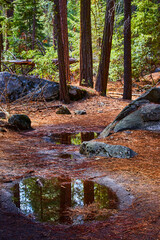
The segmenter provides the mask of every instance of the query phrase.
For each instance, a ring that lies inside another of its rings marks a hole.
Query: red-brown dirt
[[[104,139],[97,140],[116,145],[119,144],[129,147],[139,154],[132,159],[122,159],[98,157],[89,158],[79,163],[73,160],[65,161],[59,159],[43,158],[39,151],[55,149],[58,151],[65,151],[65,145],[56,146],[52,143],[46,142],[42,139],[49,131],[56,132],[97,131],[102,131],[129,102],[115,97],[116,94],[109,94],[112,90],[119,94],[121,86],[121,82],[109,85],[109,93],[107,97],[103,97],[99,96],[93,92],[88,99],[70,103],[67,107],[71,110],[72,115],[56,115],[54,106],[61,104],[60,102],[38,103],[25,103],[23,102],[9,105],[11,113],[25,113],[30,117],[34,130],[29,132],[16,132],[9,130],[0,134],[0,189],[5,188],[7,183],[29,176],[42,176],[48,178],[61,175],[72,177],[90,178],[94,179],[97,173],[101,176],[107,176],[113,179],[117,183],[125,188],[134,198],[132,205],[126,209],[120,211],[109,219],[105,221],[72,226],[61,225],[55,226],[53,225],[34,222],[32,219],[21,214],[12,213],[7,209],[3,209],[0,203],[0,240],[34,240],[38,239],[75,240],[81,239],[94,240],[100,240],[121,239],[125,240],[134,239],[156,240],[160,239],[160,133],[146,131],[136,130],[128,132],[127,131],[116,133]],[[86,115],[75,115],[74,110],[85,109],[87,113]],[[79,147],[75,146],[70,150],[78,151]],[[134,94],[138,93],[134,88]]]

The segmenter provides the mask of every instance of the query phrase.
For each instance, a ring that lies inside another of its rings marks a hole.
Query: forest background
[[[2,54],[2,59],[12,59],[15,57],[18,59],[34,59],[36,66],[30,74],[50,80],[59,81],[57,66],[53,64],[53,59],[57,59],[57,46],[56,39],[54,5],[56,1],[42,0],[0,0],[0,39]],[[143,76],[154,71],[160,64],[160,0],[133,0],[131,8],[131,40],[132,74],[132,79],[138,80],[140,76]],[[124,73],[124,0],[117,0],[115,3],[115,13],[111,55],[109,73],[109,80],[114,81],[121,80],[123,83]],[[80,58],[80,20],[82,0],[67,0],[67,7],[68,36],[69,48],[69,57],[79,60],[70,66],[70,72],[71,80],[79,80],[80,76],[80,68],[79,64]],[[93,63],[93,77],[97,76],[100,58],[106,9],[106,4],[109,4],[109,1],[103,0],[91,0],[91,29],[92,41]]]

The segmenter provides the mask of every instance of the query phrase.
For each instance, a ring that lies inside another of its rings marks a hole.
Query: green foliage
[[[91,8],[91,12],[92,30],[92,40],[93,58],[93,70],[94,74],[96,74],[98,70],[99,60],[101,50],[101,46],[102,42],[103,33],[105,18],[106,5],[106,1],[102,0],[92,0]]]
[[[143,3],[136,0],[134,0],[133,3],[136,7],[136,11],[134,11],[132,19],[132,45],[133,67],[133,77],[137,77],[141,74],[145,74],[155,69],[153,68],[159,63],[160,55],[159,42],[160,44],[160,14],[157,3],[153,3],[152,1],[144,0]]]
[[[36,22],[36,32],[38,37],[39,37],[42,29],[43,28],[41,18],[40,18],[42,14],[41,1],[42,0],[25,0],[27,1],[19,0],[15,0],[14,3],[14,16],[13,20],[14,34],[18,35],[20,37],[22,33],[23,33],[28,36],[31,34],[32,34],[33,26],[33,18],[35,14]]]
[[[46,54],[43,56],[42,55],[38,50],[29,50],[28,52],[24,51],[23,51],[21,55],[23,58],[24,59],[33,59],[35,64],[36,64],[36,68],[30,73],[42,78],[46,78],[47,79],[56,81],[57,79],[58,73],[58,69],[56,65],[54,64],[53,63],[53,59],[57,58],[57,53],[54,48],[53,45],[52,47],[48,47],[46,50]]]
[[[132,20],[131,24],[132,32],[132,75],[135,79],[142,75],[146,74],[154,70],[156,65],[160,64],[160,52],[159,48],[160,36],[160,14],[158,10],[158,4],[151,1],[146,0],[142,1],[134,0],[132,3],[133,10],[132,13]],[[123,13],[122,8],[118,4],[116,14],[112,48],[110,70],[110,79],[112,80],[123,79],[123,54],[124,56],[123,47]]]
[[[53,43],[53,27],[54,23],[53,8],[53,1],[45,0],[28,0],[24,1],[20,0],[14,0],[14,16],[6,19],[6,10],[11,8],[13,6],[8,1],[0,0],[0,25],[2,25],[1,30],[3,33],[4,43],[6,36],[9,43],[9,51],[5,53],[6,58],[14,59],[13,58],[12,54],[21,59],[34,58],[36,65],[36,69],[30,74],[35,74],[41,77],[46,77],[50,79],[56,79],[58,75],[57,67],[53,66],[52,60],[57,57],[56,50],[52,47]],[[145,0],[141,1],[137,0],[132,0],[132,70],[133,78],[138,78],[138,77],[154,70],[154,68],[160,64],[160,51],[159,47],[160,39],[160,14],[158,1],[153,1]],[[113,39],[111,57],[109,78],[112,80],[123,79],[123,36],[124,13],[123,10],[123,0],[116,0],[116,6],[115,25]],[[92,39],[93,57],[93,70],[95,75],[97,74],[103,33],[106,7],[106,0],[91,0]],[[69,51],[69,56],[80,60],[80,0],[67,0],[68,16]],[[35,51],[31,51],[32,43],[33,20],[34,15],[36,19],[36,38],[42,43],[46,53],[44,56],[41,54],[39,45],[35,45]],[[70,69],[74,77],[79,77],[79,61],[77,63],[70,65]]]

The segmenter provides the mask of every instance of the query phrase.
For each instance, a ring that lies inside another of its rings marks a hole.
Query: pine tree
[[[69,103],[69,97],[67,85],[66,71],[65,60],[65,54],[64,50],[65,50],[63,42],[62,30],[61,25],[60,8],[59,0],[54,0],[54,10],[56,26],[57,39],[58,47],[58,59],[59,65],[58,63],[59,68],[59,72],[60,86],[60,100],[66,103]]]
[[[115,5],[115,0],[108,0],[107,3],[106,13],[105,18],[105,23],[103,35],[103,39],[102,44],[100,61],[99,65],[97,78],[96,82],[96,86],[95,88],[100,94],[104,96],[106,95],[107,85],[109,73],[110,56],[112,43],[113,27],[114,23]]]
[[[93,87],[93,69],[92,50],[91,30],[91,18],[90,14],[91,10],[91,1],[89,0],[81,0],[81,21],[80,25],[81,29],[80,38],[80,85],[89,86],[89,87]]]
[[[132,97],[132,76],[131,59],[131,0],[124,0],[124,84],[123,95],[123,99],[129,99],[129,101]]]

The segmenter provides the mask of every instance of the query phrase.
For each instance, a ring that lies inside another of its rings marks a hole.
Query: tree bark
[[[14,12],[13,5],[12,7],[13,0],[9,0],[11,1],[8,1],[9,7],[6,11],[6,18],[8,19],[13,17]],[[9,48],[8,33],[8,26],[6,26],[5,31],[5,50],[7,51]]]
[[[101,51],[100,61],[99,65],[98,72],[95,89],[101,94],[101,95],[106,96],[107,85],[109,73],[110,56],[111,52],[112,41],[113,29],[114,24],[115,6],[115,0],[108,0],[107,3],[106,13],[105,18],[105,24],[104,28],[102,44]]]
[[[32,37],[32,50],[34,50],[35,46],[36,31],[36,1],[34,1],[33,17],[33,22]]]
[[[123,99],[129,99],[129,101],[132,97],[132,77],[131,60],[131,0],[124,0],[124,84],[123,95]]]
[[[91,10],[91,1],[89,0],[81,0],[81,14],[80,32],[81,30],[80,39],[80,85],[86,86],[93,87],[93,67],[92,52],[92,48],[91,29],[91,18],[90,14]]]
[[[62,38],[64,50],[65,69],[66,73],[66,78],[67,82],[70,82],[69,64],[69,56],[68,39],[68,33],[67,16],[67,0],[59,0],[60,12],[61,24]]]
[[[55,14],[56,30],[57,35],[58,53],[58,59],[59,65],[58,63],[59,68],[59,72],[60,86],[60,100],[66,103],[69,103],[69,97],[68,90],[66,82],[66,71],[64,53],[64,49],[62,37],[61,25],[60,12],[59,4],[59,0],[54,0],[54,10]]]
[[[1,30],[0,32],[0,73],[2,70],[1,61],[2,57],[3,45],[3,36]],[[0,25],[0,30],[2,27],[0,23]]]

